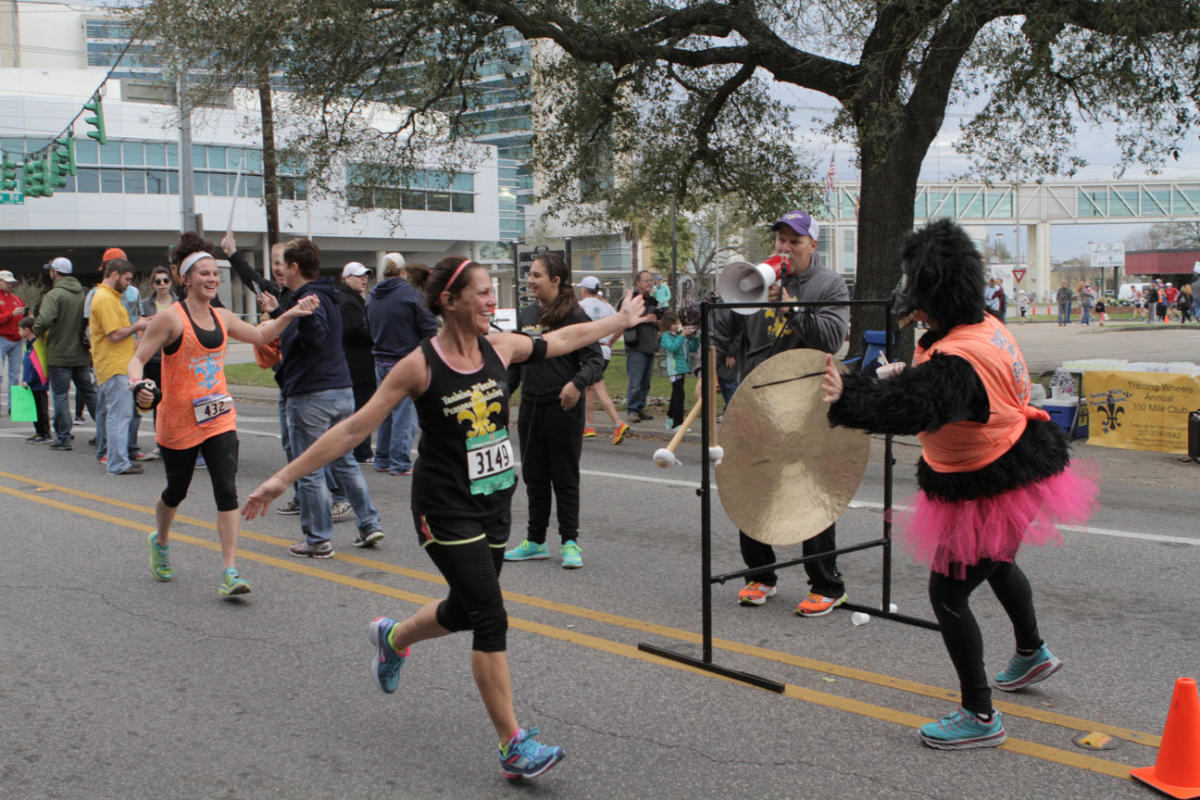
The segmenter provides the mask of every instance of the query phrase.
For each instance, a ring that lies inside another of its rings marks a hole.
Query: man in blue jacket
[[[342,323],[334,279],[319,277],[320,250],[312,241],[302,238],[289,241],[284,247],[280,282],[291,291],[290,305],[309,295],[316,295],[321,303],[310,316],[304,317],[305,325],[291,325],[280,338],[282,359],[276,376],[285,400],[285,412],[294,453],[303,452],[325,432],[354,412],[352,382],[342,344]],[[291,554],[300,557],[327,558],[333,556],[331,500],[323,469],[303,476],[297,484],[301,526],[306,540],[290,547]],[[354,546],[370,546],[383,539],[379,512],[374,508],[363,474],[352,454],[347,453],[329,464],[337,484],[351,504],[358,519],[358,535]]]
[[[401,276],[402,266],[390,262],[384,272],[385,279],[374,288],[367,302],[367,321],[374,344],[372,351],[377,381],[381,383],[394,364],[407,355],[424,339],[437,333],[436,319],[426,307],[423,296]],[[378,429],[374,467],[378,471],[398,476],[411,476],[413,467],[411,452],[417,426],[416,411],[411,399],[406,398],[385,419]]]

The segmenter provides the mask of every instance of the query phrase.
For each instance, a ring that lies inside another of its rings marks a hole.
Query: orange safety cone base
[[[1200,797],[1200,696],[1195,679],[1179,678],[1176,682],[1157,760],[1154,766],[1131,770],[1132,777],[1178,800],[1194,800]]]
[[[1156,766],[1142,768],[1131,770],[1131,776],[1151,787],[1180,800],[1194,800],[1200,797],[1200,786],[1184,787],[1171,785],[1155,777]]]

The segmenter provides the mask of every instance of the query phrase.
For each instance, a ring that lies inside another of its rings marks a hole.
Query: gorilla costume
[[[956,223],[941,219],[910,235],[904,247],[901,280],[893,294],[893,312],[903,325],[914,318],[926,320],[930,328],[919,338],[913,368],[893,370],[888,378],[828,375],[825,383],[830,423],[882,433],[920,436],[923,451],[916,470],[920,492],[909,501],[912,511],[901,517],[900,536],[912,556],[931,567],[929,594],[945,643],[960,680],[962,708],[919,729],[923,743],[943,750],[995,746],[1006,741],[1000,713],[994,710],[984,664],[981,633],[968,605],[970,593],[986,579],[1011,620],[1017,648],[1007,667],[994,677],[998,689],[1014,692],[1048,677],[1062,666],[1040,637],[1029,582],[1014,560],[1022,544],[1062,544],[1057,524],[1087,522],[1098,492],[1094,481],[1071,468],[1066,438],[1045,412],[1029,405],[1031,380],[1024,359],[1005,325],[984,312],[984,267],[974,244]]]

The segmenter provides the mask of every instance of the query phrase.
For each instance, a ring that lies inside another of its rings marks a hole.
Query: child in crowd
[[[35,402],[36,411],[35,432],[33,436],[27,438],[26,442],[39,444],[51,441],[49,423],[48,400],[48,382],[45,365],[41,364],[40,360],[34,348],[37,337],[33,332],[34,318],[26,316],[18,324],[21,337],[25,343],[21,386],[31,389]]]
[[[1101,298],[1096,301],[1094,310],[1100,327],[1104,326],[1105,321],[1107,320],[1106,305],[1105,301]]]
[[[682,424],[684,416],[684,377],[691,372],[689,353],[698,351],[699,341],[692,326],[683,326],[676,312],[666,311],[660,321],[660,344],[666,356],[667,373],[672,386],[672,390],[667,415],[666,430],[672,431]]]

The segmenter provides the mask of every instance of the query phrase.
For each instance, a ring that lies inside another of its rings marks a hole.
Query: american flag
[[[835,153],[831,157],[829,168],[824,181],[824,204],[828,213],[832,215],[833,210],[831,205],[833,196],[835,175]]]

